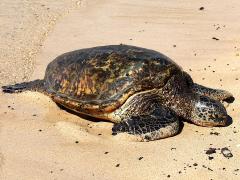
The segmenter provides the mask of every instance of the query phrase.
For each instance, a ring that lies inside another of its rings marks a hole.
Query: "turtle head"
[[[203,126],[225,126],[227,122],[228,116],[225,107],[220,102],[209,98],[210,97],[203,96],[199,96],[199,98],[194,102],[194,106],[192,111],[191,114],[191,122],[192,120],[195,124]]]

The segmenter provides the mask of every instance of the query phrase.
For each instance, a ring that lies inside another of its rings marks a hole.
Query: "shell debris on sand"
[[[230,150],[226,147],[225,147],[221,149],[221,153],[222,153],[224,157],[229,158],[233,157],[233,155]]]

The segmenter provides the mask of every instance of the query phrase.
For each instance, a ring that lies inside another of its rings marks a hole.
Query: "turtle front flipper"
[[[207,96],[215,100],[222,101],[224,101],[228,103],[232,103],[235,99],[231,93],[227,91],[219,89],[214,89],[210,88],[194,83],[193,87],[193,91],[197,93],[198,94],[205,96]]]
[[[163,107],[157,107],[151,114],[145,115],[134,115],[122,120],[121,122],[114,125],[112,129],[113,133],[113,135],[116,135],[122,133],[127,133],[131,135],[136,136],[136,140],[139,141],[150,141],[169,137],[174,135],[178,133],[179,129],[179,121],[178,117],[174,112],[167,108]]]

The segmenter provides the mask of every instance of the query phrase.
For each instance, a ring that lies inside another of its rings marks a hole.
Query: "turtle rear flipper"
[[[159,108],[156,108],[151,114],[147,115],[137,115],[131,116],[128,118],[114,125],[112,129],[113,133],[113,135],[117,135],[119,133],[128,133],[128,134],[136,136],[137,140],[140,141],[150,141],[169,137],[177,134],[179,130],[179,121],[178,117],[174,112],[167,108],[161,108],[163,107]]]
[[[44,90],[44,80],[38,80],[40,79],[28,82],[19,83],[12,85],[2,86],[2,91],[5,93],[17,93],[25,91],[36,91],[43,92]]]

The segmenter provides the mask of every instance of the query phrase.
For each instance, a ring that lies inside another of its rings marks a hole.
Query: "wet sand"
[[[233,121],[229,126],[211,128],[201,127],[184,122],[182,131],[174,137],[151,142],[130,142],[121,137],[112,137],[111,132],[112,123],[88,121],[61,109],[47,97],[39,93],[28,92],[20,94],[0,94],[1,103],[0,108],[0,173],[3,179],[60,179],[214,179],[236,179],[240,174],[240,165],[239,161],[240,151],[239,105],[240,57],[239,24],[236,20],[240,15],[238,8],[240,4],[237,0],[229,2],[216,0],[209,2],[201,1],[197,2],[181,1],[124,1],[96,0],[87,3],[83,6],[58,19],[43,41],[35,56],[30,58],[31,64],[26,61],[27,67],[26,79],[43,78],[45,69],[48,63],[58,55],[71,50],[101,45],[122,43],[144,47],[157,50],[170,57],[192,76],[195,82],[215,88],[223,88],[233,93],[236,99],[227,109]],[[16,77],[11,75],[1,76],[0,80],[2,84],[22,81],[23,77],[20,68],[24,62],[16,53],[17,62],[9,56],[7,62],[0,67],[10,74],[17,69]],[[220,150],[227,146],[234,156],[230,158],[224,157]],[[216,148],[216,153],[206,154],[208,148]],[[20,38],[23,42],[28,43],[26,38]],[[11,44],[14,48],[19,45]],[[6,54],[11,50],[6,49]],[[204,7],[203,11],[198,9]]]

